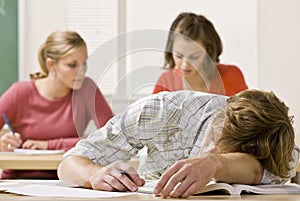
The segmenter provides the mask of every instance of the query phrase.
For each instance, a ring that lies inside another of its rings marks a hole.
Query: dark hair
[[[289,116],[288,111],[288,107],[272,92],[266,92],[258,90],[245,90],[228,98],[225,113],[225,121],[221,136],[216,145],[221,151],[228,152],[235,152],[248,153],[260,161],[263,166],[271,173],[286,178],[290,177],[289,172],[291,170],[290,163],[292,160],[292,154],[295,144],[294,139],[295,137],[292,125],[293,121],[293,116]]]
[[[169,34],[166,46],[165,57],[165,67],[173,69],[175,65],[172,55],[173,46],[174,40],[174,36],[173,32],[181,34],[194,41],[201,41],[201,44],[204,46],[207,53],[211,58],[214,62],[219,62],[219,57],[222,52],[222,43],[220,38],[212,23],[208,19],[201,15],[197,15],[193,13],[184,12],[178,15],[171,25]]]

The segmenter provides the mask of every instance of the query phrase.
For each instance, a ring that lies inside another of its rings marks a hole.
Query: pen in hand
[[[130,175],[131,174],[137,175],[139,173],[130,173],[130,174],[125,170],[120,170],[120,174],[125,175],[130,179],[132,180],[132,179]]]
[[[131,179],[131,178],[127,172],[128,171],[122,170],[121,169],[120,174],[125,175],[129,178]]]
[[[120,174],[125,176],[132,181],[135,185],[135,186],[132,190],[130,187],[131,191],[136,191],[139,186],[143,186],[145,182],[144,179],[139,178],[138,174],[135,172],[129,173],[125,170],[120,170]]]
[[[10,122],[7,117],[5,113],[2,113],[3,118],[5,122],[14,136],[15,133],[12,126],[11,126]]]

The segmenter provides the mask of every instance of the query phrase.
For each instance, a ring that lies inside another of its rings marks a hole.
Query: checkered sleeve
[[[158,133],[162,125],[164,125],[164,120],[163,122],[165,112],[162,99],[162,94],[158,95],[153,95],[139,100],[130,106],[122,113],[109,120],[106,125],[92,133],[85,139],[80,140],[75,147],[69,150],[64,156],[65,157],[72,155],[79,155],[87,158],[93,161],[97,164],[104,166],[118,160],[122,160],[125,162],[129,160],[137,154],[139,150],[146,146],[143,143],[145,138],[150,139],[152,138],[154,134]]]

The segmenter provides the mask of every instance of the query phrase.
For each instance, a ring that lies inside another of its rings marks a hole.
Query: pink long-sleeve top
[[[73,147],[83,135],[86,128],[90,120],[93,120],[98,128],[102,127],[113,115],[112,111],[98,87],[90,78],[86,77],[81,89],[72,91],[65,96],[59,99],[51,100],[47,99],[40,95],[34,83],[35,80],[14,83],[0,98],[0,114],[5,113],[10,121],[12,126],[16,132],[21,134],[23,142],[29,139],[34,140],[47,140],[48,144],[47,150],[67,150]],[[3,170],[1,179],[14,178],[57,178],[56,171],[34,171],[12,170]],[[4,120],[0,117],[0,129],[5,124]]]

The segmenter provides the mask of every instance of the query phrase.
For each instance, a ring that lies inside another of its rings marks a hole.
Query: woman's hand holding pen
[[[121,161],[117,161],[113,163],[98,170],[91,174],[90,181],[90,183],[93,189],[109,191],[133,191],[131,192],[137,191],[138,187],[142,186],[145,184],[145,180],[141,178],[133,167]]]
[[[4,133],[1,133],[0,142],[0,151],[12,151],[16,148],[20,147],[22,143],[22,141],[21,137],[19,133],[16,133],[12,134],[12,132],[8,132]]]

